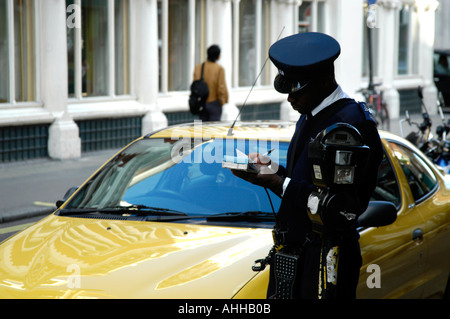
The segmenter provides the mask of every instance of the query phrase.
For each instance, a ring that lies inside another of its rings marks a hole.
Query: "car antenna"
[[[233,130],[237,120],[239,117],[241,113],[241,112],[245,106],[248,99],[252,91],[264,69],[267,62],[269,58],[269,56],[268,55],[262,67],[253,84],[243,104],[239,110],[239,111],[234,121],[228,131],[227,136],[232,136],[233,134]],[[279,40],[285,28],[285,26],[284,25],[277,39],[277,41]]]

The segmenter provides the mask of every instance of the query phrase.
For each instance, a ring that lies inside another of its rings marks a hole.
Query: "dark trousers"
[[[362,265],[362,261],[359,243],[357,239],[352,238],[343,241],[340,248],[337,283],[337,299],[356,299],[356,291],[359,279],[360,269]],[[297,271],[297,278],[294,289],[294,298],[299,299],[318,299],[318,293],[319,263],[320,257],[321,245],[321,241],[316,241],[304,247],[300,260],[300,264]],[[271,265],[270,279],[267,293],[268,299],[275,294],[275,279],[272,270],[275,268]]]
[[[201,114],[200,113],[199,118],[203,121],[220,121],[222,113],[222,106],[218,100],[212,102],[206,103],[205,107]]]

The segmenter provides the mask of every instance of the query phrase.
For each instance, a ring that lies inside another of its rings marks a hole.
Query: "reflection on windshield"
[[[270,201],[264,188],[250,184],[235,176],[227,169],[222,168],[222,158],[225,153],[235,155],[237,149],[247,154],[251,152],[265,153],[270,149],[275,148],[270,156],[275,161],[285,166],[288,143],[266,141],[222,140],[195,141],[161,139],[142,139],[132,144],[104,167],[85,185],[71,201],[66,208],[105,208],[123,206],[141,205],[171,209],[190,214],[203,214],[207,215],[230,212],[238,212],[255,211],[272,212]],[[269,191],[275,211],[279,208],[280,199]]]

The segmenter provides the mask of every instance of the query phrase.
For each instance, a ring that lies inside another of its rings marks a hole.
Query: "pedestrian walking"
[[[193,81],[197,80],[201,78],[202,68],[203,64],[203,76],[204,80],[207,84],[209,90],[209,94],[203,111],[199,114],[199,118],[204,121],[220,121],[222,113],[222,108],[224,104],[228,103],[228,91],[225,79],[225,69],[217,62],[220,58],[221,54],[221,48],[217,45],[211,45],[207,50],[207,60],[197,65],[194,70]]]

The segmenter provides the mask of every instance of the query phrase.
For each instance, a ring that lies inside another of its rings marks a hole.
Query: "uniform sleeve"
[[[378,168],[380,164],[383,157],[383,149],[379,135],[378,131],[375,124],[370,123],[369,125],[365,125],[359,128],[358,129],[363,137],[366,145],[370,147],[370,154],[368,163],[366,167],[366,172],[364,182],[359,188],[358,197],[360,201],[361,213],[365,211],[369,203],[370,199],[377,184],[378,178]]]
[[[314,188],[314,185],[309,183],[305,180],[299,180],[291,179],[284,192],[283,197],[284,198],[295,205],[297,209],[301,210],[305,208],[306,204],[307,198]]]

